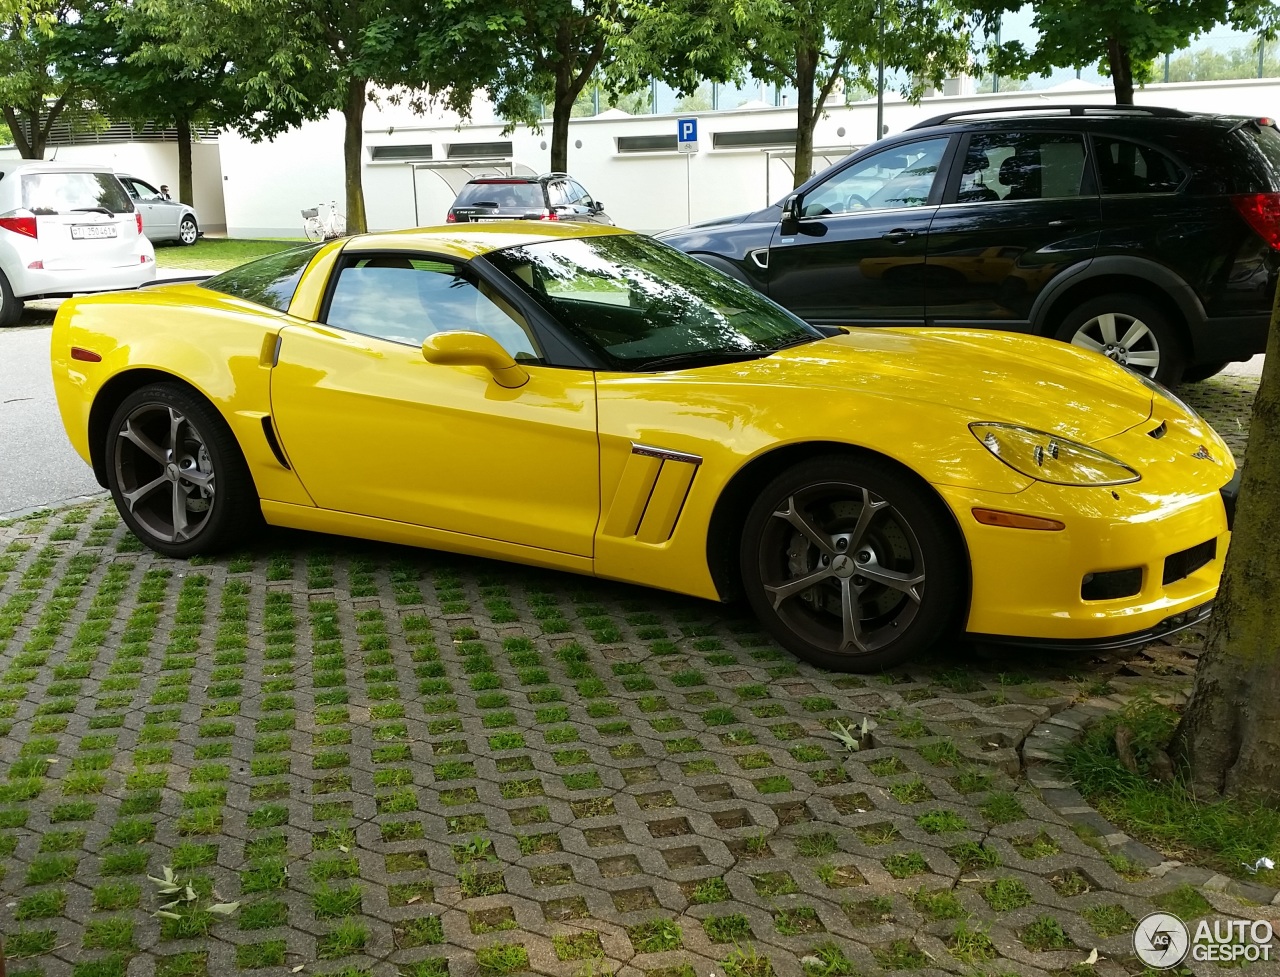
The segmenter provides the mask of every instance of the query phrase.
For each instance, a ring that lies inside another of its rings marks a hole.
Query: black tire
[[[1103,354],[1166,385],[1174,385],[1181,379],[1187,352],[1178,330],[1164,311],[1143,297],[1131,294],[1115,293],[1088,300],[1068,313],[1056,333],[1056,338]],[[1131,344],[1123,342],[1136,324],[1145,328]],[[1105,321],[1108,316],[1111,320],[1110,332],[1106,332]],[[1150,364],[1154,354],[1155,365]]]
[[[140,389],[124,399],[110,420],[103,448],[108,485],[122,518],[143,543],[164,555],[182,558],[225,549],[241,541],[262,522],[260,504],[250,472],[232,432],[218,411],[191,390],[176,383],[157,383]]]
[[[190,215],[185,215],[180,219],[178,243],[187,246],[192,246],[196,244],[199,238],[198,226],[194,217]]]
[[[1181,382],[1186,383],[1194,383],[1206,380],[1221,373],[1232,361],[1217,361],[1209,363],[1194,364],[1185,368],[1182,375]]]
[[[740,570],[746,597],[759,619],[784,647],[809,663],[839,671],[872,671],[888,668],[925,651],[958,626],[968,590],[967,557],[952,517],[930,489],[898,465],[881,458],[827,456],[806,461],[780,474],[763,489],[745,519],[740,552]],[[887,572],[898,576],[897,587],[870,580],[862,574]],[[778,589],[826,573],[826,577],[780,596]],[[845,601],[857,609],[852,630],[845,623]],[[799,528],[794,516],[797,512],[821,541]]]
[[[24,301],[14,295],[12,288],[6,276],[0,271],[0,327],[5,327],[17,324],[21,318],[25,305]]]

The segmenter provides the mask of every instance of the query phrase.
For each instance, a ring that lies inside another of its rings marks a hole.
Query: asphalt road
[[[0,330],[0,519],[25,512],[103,492],[88,466],[69,445],[56,407],[48,359],[51,327],[38,325]],[[1263,359],[1261,355],[1245,363],[1233,363],[1225,372],[1238,375],[1259,375]]]
[[[102,492],[89,467],[72,448],[63,429],[56,406],[49,364],[50,326],[33,326],[0,329],[0,518],[13,513]]]

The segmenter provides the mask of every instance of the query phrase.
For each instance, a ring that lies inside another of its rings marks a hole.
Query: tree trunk
[[[1222,580],[1190,699],[1173,742],[1173,752],[1188,763],[1193,791],[1201,797],[1256,795],[1270,803],[1280,802],[1280,549],[1274,542],[1280,537],[1280,290],[1272,315],[1261,383],[1254,402],[1239,505]]]
[[[797,188],[811,177],[813,168],[813,137],[817,119],[815,108],[815,79],[820,52],[813,47],[802,42],[797,48],[796,70],[797,98],[797,137],[796,141],[793,188]]]
[[[193,171],[192,156],[192,127],[190,119],[180,118],[176,123],[178,138],[179,190],[179,200],[183,203],[194,207]]]
[[[1110,37],[1107,42],[1108,62],[1115,94],[1116,105],[1134,105],[1134,92],[1131,56],[1129,48],[1116,37]]]
[[[553,102],[550,172],[567,172],[567,161],[569,126],[574,101],[574,97],[566,98],[561,89],[561,79],[557,76],[556,92]]]
[[[346,98],[343,111],[345,122],[344,145],[344,156],[346,199],[346,229],[348,234],[363,233],[367,230],[364,197],[362,183],[363,153],[363,137],[362,126],[366,100],[367,79],[353,78],[348,80]]]
[[[41,134],[38,117],[28,131],[27,121],[32,117],[19,114],[19,108],[14,106],[3,106],[4,118],[21,157],[25,159],[42,159],[44,144]]]

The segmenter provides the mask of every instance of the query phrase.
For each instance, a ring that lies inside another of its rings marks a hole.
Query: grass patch
[[[629,939],[638,953],[654,953],[678,949],[683,945],[682,934],[678,925],[671,919],[656,919],[627,928]]]
[[[1188,792],[1182,771],[1176,771],[1173,782],[1160,782],[1152,776],[1152,760],[1167,744],[1180,718],[1178,712],[1141,697],[1128,704],[1120,713],[1104,718],[1064,751],[1064,763],[1074,783],[1101,815],[1137,838],[1179,859],[1252,881],[1280,886],[1280,869],[1262,870],[1255,875],[1247,872],[1242,863],[1253,865],[1260,856],[1273,856],[1280,844],[1280,809],[1235,799],[1212,802],[1197,801]],[[1130,772],[1119,762],[1114,742],[1116,728],[1123,724],[1135,733],[1132,741],[1139,772]]]
[[[1178,916],[1186,922],[1204,915],[1212,911],[1212,906],[1198,891],[1187,883],[1175,889],[1153,897],[1151,901],[1159,907]]]

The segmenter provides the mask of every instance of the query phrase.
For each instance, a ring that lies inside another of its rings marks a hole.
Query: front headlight
[[[1008,466],[1028,477],[1050,484],[1106,486],[1136,482],[1141,477],[1135,470],[1101,451],[1042,431],[995,422],[977,422],[969,425],[971,431],[988,450]]]

